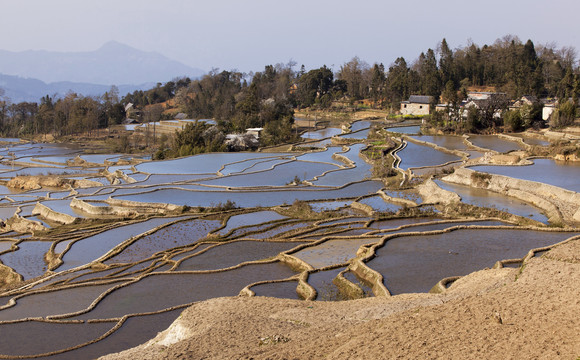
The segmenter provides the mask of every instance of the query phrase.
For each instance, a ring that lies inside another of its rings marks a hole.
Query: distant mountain
[[[38,79],[24,78],[16,76],[0,74],[0,88],[4,90],[4,96],[9,98],[12,103],[29,102],[39,102],[42,97],[46,95],[60,97],[64,97],[67,93],[72,92],[86,96],[101,95],[110,90],[111,86],[107,85],[91,84],[87,83],[63,82],[46,83]],[[118,85],[119,93],[121,97],[136,90],[147,90],[153,88],[156,83],[152,82],[138,85]]]
[[[89,52],[53,52],[41,50],[31,50],[20,52],[13,52],[0,50],[0,73],[10,75],[41,80],[46,83],[53,83],[66,81],[71,82],[104,85],[137,84],[166,82],[176,77],[187,76],[191,78],[196,78],[203,75],[203,70],[191,67],[166,57],[158,53],[141,51],[120,43],[112,41],[107,43],[97,50]]]

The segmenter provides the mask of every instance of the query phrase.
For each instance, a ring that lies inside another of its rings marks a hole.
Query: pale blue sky
[[[399,56],[404,56],[409,63],[429,47],[434,48],[444,36],[452,48],[464,46],[469,39],[479,45],[490,44],[507,34],[514,34],[524,41],[530,38],[537,44],[555,42],[559,47],[572,46],[580,50],[580,26],[577,19],[580,12],[580,0],[494,0],[478,1],[440,0],[393,1],[385,0],[301,0],[286,2],[271,0],[164,0],[0,0],[0,49],[15,51],[29,50],[78,51],[95,50],[107,41],[115,40],[142,50],[160,52],[171,58],[207,71],[214,67],[227,70],[258,71],[268,64],[286,63],[291,59],[311,69],[325,64],[336,69],[356,55],[369,63],[381,62],[388,66]]]

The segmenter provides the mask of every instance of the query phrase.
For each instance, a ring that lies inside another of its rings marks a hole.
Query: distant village
[[[542,120],[547,123],[558,104],[558,100],[549,98],[541,99],[531,95],[525,95],[516,100],[509,100],[506,93],[496,92],[469,92],[466,99],[457,104],[457,110],[462,118],[466,118],[470,108],[483,109],[494,107],[494,117],[501,117],[503,111],[508,110],[517,110],[521,108],[525,105],[529,106],[542,105]],[[431,105],[433,101],[433,97],[424,95],[411,95],[408,100],[401,102],[400,112],[402,115],[417,116],[424,116],[432,114]],[[434,110],[449,114],[451,110],[452,104],[441,103],[436,105]]]

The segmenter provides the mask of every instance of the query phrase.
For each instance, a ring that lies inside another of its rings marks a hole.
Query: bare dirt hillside
[[[521,268],[488,269],[473,273],[456,281],[444,294],[408,294],[385,298],[373,298],[341,302],[311,302],[258,297],[254,298],[241,297],[219,298],[199,303],[185,310],[170,328],[148,343],[121,353],[109,355],[105,359],[321,359],[435,359],[576,359],[580,357],[580,239],[558,246],[541,257],[532,258]]]

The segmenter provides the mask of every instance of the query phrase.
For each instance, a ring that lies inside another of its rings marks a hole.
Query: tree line
[[[365,98],[373,107],[396,111],[401,101],[413,94],[430,95],[434,102],[456,102],[466,95],[467,89],[473,86],[492,87],[513,99],[526,95],[576,100],[580,91],[580,74],[576,61],[576,50],[570,47],[559,48],[552,44],[536,46],[530,39],[524,43],[514,36],[506,36],[489,45],[479,46],[473,43],[451,50],[445,38],[433,49],[426,49],[412,63],[400,56],[386,68],[381,62],[370,65],[356,56],[335,71],[325,66],[307,71],[304,66],[297,68],[295,62],[265,66],[263,71],[248,74],[237,71],[221,71],[214,69],[199,79],[182,78],[158,84],[152,89],[130,93],[121,99],[115,86],[101,97],[89,97],[72,94],[56,99],[47,95],[38,102],[13,104],[0,92],[0,135],[20,137],[48,132],[56,136],[91,134],[115,124],[121,123],[125,118],[125,105],[131,103],[141,111],[141,121],[156,121],[163,116],[159,106],[150,111],[152,105],[169,102],[192,118],[210,118],[218,120],[218,127],[221,132],[241,132],[250,127],[264,127],[263,144],[274,144],[292,139],[296,135],[292,128],[294,110],[305,108],[327,109],[338,103],[349,105]]]

